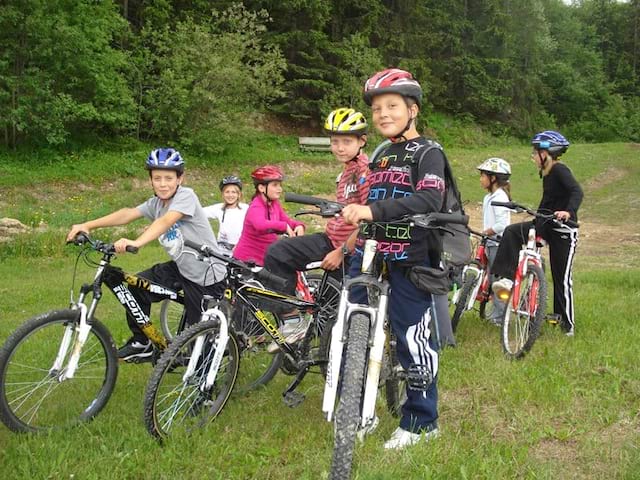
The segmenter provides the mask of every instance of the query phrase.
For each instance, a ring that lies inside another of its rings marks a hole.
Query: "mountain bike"
[[[495,237],[484,235],[486,234],[469,229],[470,234],[477,236],[480,240],[475,252],[474,260],[470,263],[464,266],[461,277],[462,281],[461,287],[454,293],[451,304],[456,305],[451,319],[452,325],[452,330],[455,332],[464,313],[473,309],[476,302],[479,302],[479,312],[480,318],[485,320],[491,316],[493,309],[491,286],[491,276],[489,270],[489,261],[486,250],[487,244],[489,240],[495,240]]]
[[[373,430],[377,424],[375,405],[379,387],[384,384],[387,396],[387,406],[392,413],[398,414],[403,398],[404,388],[426,391],[432,381],[432,373],[419,366],[405,371],[400,365],[396,357],[393,338],[386,335],[389,330],[387,308],[390,285],[386,278],[384,257],[375,238],[377,229],[396,222],[364,222],[360,233],[365,237],[361,274],[354,278],[347,278],[343,283],[336,321],[331,332],[330,347],[322,409],[328,421],[333,421],[335,426],[335,438],[330,478],[337,479],[350,478],[355,439],[361,433]],[[404,220],[412,226],[450,231],[444,226],[449,223],[467,224],[468,217],[455,214],[434,213],[425,215],[416,215]],[[352,303],[349,299],[354,288],[366,288],[368,304]]]
[[[527,240],[519,252],[518,261],[512,288],[509,295],[498,296],[507,303],[502,329],[502,345],[505,355],[510,359],[521,359],[529,352],[539,335],[545,317],[547,296],[547,283],[544,272],[544,260],[542,256],[542,252],[545,242],[536,232],[535,222],[532,222],[528,230]],[[544,213],[533,210],[514,202],[492,202],[492,206],[506,207],[518,213],[526,213],[538,219],[553,222],[558,228],[577,227],[576,223],[570,220],[563,222],[555,218],[553,214]]]
[[[187,246],[227,266],[225,299],[211,306],[209,314],[213,319],[187,329],[175,338],[158,362],[148,384],[144,401],[144,421],[149,433],[159,439],[166,437],[178,426],[188,430],[215,419],[225,406],[227,395],[231,390],[242,393],[267,383],[280,370],[286,374],[295,376],[283,393],[283,402],[290,407],[298,406],[304,399],[304,395],[295,390],[309,371],[325,372],[328,345],[322,343],[323,333],[333,324],[340,291],[339,284],[325,272],[312,292],[312,301],[281,293],[264,285],[283,286],[285,281],[265,270],[235,259],[220,255],[208,246],[185,242]],[[310,323],[302,340],[294,344],[288,344],[281,331],[282,324],[278,312],[290,311],[295,308],[309,316]],[[233,347],[229,349],[230,344],[237,343],[240,367],[237,375],[232,376],[233,369],[225,366],[233,363]],[[217,353],[222,358],[229,356],[222,371],[208,360]],[[270,355],[265,348],[273,340],[278,347],[278,352]],[[334,215],[331,205],[327,204],[326,209],[315,213],[326,216]],[[199,421],[194,423],[189,417],[199,416]]]
[[[73,289],[69,309],[53,310],[36,316],[26,321],[9,336],[0,350],[0,420],[13,432],[34,432],[92,419],[105,407],[114,388],[118,370],[117,350],[109,329],[94,316],[102,296],[102,285],[112,291],[124,309],[134,317],[145,334],[153,343],[157,354],[167,347],[167,340],[149,319],[129,290],[129,284],[167,298],[184,309],[184,299],[180,293],[110,265],[116,254],[113,244],[93,239],[85,233],[80,233],[72,243],[83,247],[77,257],[96,269],[93,281],[80,286],[77,300],[73,300]],[[94,251],[102,255],[98,262],[90,256]],[[127,252],[136,253],[137,247],[127,247]],[[73,285],[77,274],[77,261],[73,276]]]

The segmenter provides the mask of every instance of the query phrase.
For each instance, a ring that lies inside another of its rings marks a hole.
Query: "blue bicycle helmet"
[[[181,175],[184,171],[184,161],[178,151],[172,148],[158,148],[151,151],[147,159],[145,166],[146,170],[172,170]]]
[[[570,143],[563,135],[556,131],[548,130],[535,134],[531,142],[533,147],[539,150],[546,150],[555,158],[564,153],[570,145]]]
[[[219,184],[219,189],[222,190],[225,186],[230,185],[236,185],[241,191],[243,186],[241,179],[235,175],[229,175],[224,177],[223,177]]]

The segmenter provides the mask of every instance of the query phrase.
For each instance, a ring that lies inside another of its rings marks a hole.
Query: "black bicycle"
[[[111,290],[121,304],[136,320],[147,337],[152,341],[158,356],[167,346],[167,340],[144,313],[127,286],[132,285],[165,297],[178,306],[184,308],[184,299],[181,293],[110,265],[116,254],[113,244],[96,240],[81,232],[72,243],[83,247],[78,256],[84,258],[84,262],[97,269],[93,282],[81,285],[77,300],[71,300],[69,308],[49,311],[27,320],[10,335],[0,350],[0,420],[13,432],[32,432],[92,419],[104,408],[114,388],[118,370],[117,350],[109,329],[95,317],[104,284]],[[90,256],[94,251],[102,255],[98,262]],[[135,253],[136,247],[128,247],[127,251]],[[77,272],[77,267],[74,273],[74,285]]]
[[[187,430],[201,426],[217,417],[224,407],[230,392],[243,393],[266,384],[280,370],[295,377],[283,393],[283,401],[290,407],[298,406],[305,396],[295,390],[308,372],[325,373],[329,343],[323,333],[333,325],[340,294],[340,284],[325,271],[312,289],[312,299],[308,300],[279,292],[284,285],[283,280],[265,270],[218,253],[208,246],[185,242],[187,246],[216,261],[226,265],[227,271],[224,299],[210,305],[208,316],[212,319],[194,325],[177,336],[159,360],[149,381],[144,399],[144,420],[148,431],[157,438],[166,437],[178,427]],[[285,312],[297,309],[308,317],[309,325],[303,338],[298,343],[288,344],[281,331],[282,325],[279,312]],[[327,202],[319,210],[311,212],[323,216],[332,216],[342,207],[332,202]],[[232,368],[234,345],[238,348],[240,363],[239,371],[234,376]],[[267,348],[273,341],[277,347],[277,353],[268,353]],[[220,362],[213,362],[216,355]],[[199,421],[192,421],[195,415]]]

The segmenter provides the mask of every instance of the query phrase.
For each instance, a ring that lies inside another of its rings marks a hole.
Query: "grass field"
[[[470,313],[463,318],[457,337],[458,347],[442,353],[439,381],[441,438],[402,452],[385,452],[381,445],[397,424],[380,403],[381,426],[356,449],[353,479],[437,478],[640,479],[640,380],[637,374],[639,334],[634,302],[640,302],[640,220],[640,148],[635,144],[573,145],[565,159],[586,191],[581,213],[581,237],[574,276],[577,319],[576,337],[569,340],[549,325],[524,361],[509,362],[502,356],[497,330]],[[147,434],[141,420],[142,397],[151,366],[122,364],[115,392],[105,410],[91,423],[42,435],[15,435],[0,425],[0,472],[3,478],[112,478],[315,479],[327,477],[333,443],[333,428],[321,415],[322,382],[320,376],[309,376],[300,387],[307,399],[298,409],[288,409],[279,398],[290,378],[280,374],[267,388],[242,397],[234,396],[216,423],[190,437],[173,438],[161,447]],[[143,171],[98,170],[85,178],[80,172],[90,170],[91,158],[82,155],[61,174],[53,163],[37,171],[27,159],[4,159],[0,166],[0,217],[11,217],[41,229],[0,245],[0,343],[25,319],[46,309],[65,307],[69,298],[75,248],[62,245],[69,224],[144,200],[150,193]],[[216,185],[221,174],[234,170],[248,179],[248,172],[263,160],[276,161],[276,148],[282,148],[289,189],[300,193],[330,195],[337,168],[328,155],[295,153],[293,140],[270,146],[268,154],[245,151],[241,160],[224,159],[215,164],[199,159],[187,178],[206,204],[218,198]],[[514,164],[513,199],[535,206],[540,194],[540,182],[525,145],[493,149],[447,149],[476,227],[481,197],[475,166],[489,156],[503,156]],[[112,331],[117,344],[127,338],[122,312],[113,298],[106,297],[97,315]],[[116,264],[134,272],[166,257],[156,245],[119,258]],[[143,148],[126,161],[142,164]],[[87,281],[92,271],[82,266],[80,280]],[[117,232],[104,230],[100,238],[111,239]],[[127,163],[113,155],[116,168]],[[142,225],[124,230],[133,235]]]

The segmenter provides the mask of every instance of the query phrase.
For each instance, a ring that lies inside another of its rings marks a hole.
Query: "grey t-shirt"
[[[213,259],[211,263],[198,260],[196,251],[184,246],[184,240],[187,239],[197,243],[211,246],[219,253],[219,249],[213,231],[196,194],[191,188],[180,186],[167,206],[163,206],[161,200],[154,196],[136,208],[145,216],[152,221],[162,216],[171,210],[181,213],[183,217],[157,239],[176,264],[181,274],[190,281],[203,285],[210,285],[223,279],[226,273],[225,267],[218,261]]]

